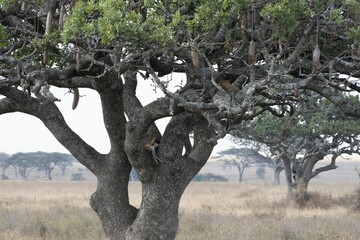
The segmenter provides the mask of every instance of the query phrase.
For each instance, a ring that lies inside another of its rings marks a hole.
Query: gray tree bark
[[[98,177],[98,182],[96,191],[92,195],[90,199],[90,205],[98,215],[102,223],[103,228],[107,237],[112,240],[119,239],[124,239],[125,233],[136,217],[137,209],[130,205],[128,197],[128,180],[125,174],[118,171],[111,171],[111,173]]]

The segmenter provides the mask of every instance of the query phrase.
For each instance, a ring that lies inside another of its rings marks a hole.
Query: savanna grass
[[[354,196],[358,184],[314,184],[310,189],[311,193],[316,193],[314,199],[317,204],[313,204],[309,207],[299,208],[292,204],[288,204],[286,200],[286,187],[261,183],[253,184],[223,183],[191,183],[185,192],[180,204],[180,222],[177,240],[200,240],[275,239],[342,239],[350,240],[360,239],[360,231],[359,227],[360,217],[359,212],[353,211],[354,201],[349,199]],[[43,239],[58,240],[104,239],[101,224],[97,216],[89,206],[88,200],[95,189],[97,182],[56,182],[34,181],[30,182],[10,181],[0,181],[0,240],[16,239],[23,240]],[[130,183],[130,201],[138,208],[141,200],[141,187],[139,183]],[[326,209],[319,204],[326,199]]]

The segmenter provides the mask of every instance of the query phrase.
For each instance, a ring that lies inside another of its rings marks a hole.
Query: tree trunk
[[[126,240],[144,240],[148,239],[155,240],[170,240],[175,239],[179,223],[178,216],[178,209],[181,196],[185,188],[168,182],[163,182],[155,181],[157,182],[143,183],[143,188],[142,201],[137,218],[128,230],[126,234]]]
[[[243,182],[243,173],[240,172],[239,175],[239,179],[238,180],[239,182]]]
[[[292,196],[292,191],[293,187],[292,176],[291,169],[290,160],[286,159],[281,159],[283,160],[285,173],[287,186],[288,187],[287,196],[287,200],[290,201]]]
[[[280,175],[281,169],[277,168],[276,167],[273,171],[273,177],[272,184],[275,185],[280,185]]]
[[[307,192],[309,181],[307,180],[303,177],[300,177],[296,178],[294,185],[294,188],[295,190],[306,194]]]
[[[48,175],[48,180],[50,180],[51,182],[52,178],[51,174],[53,169],[49,168],[48,169],[47,171]]]
[[[102,176],[98,177],[97,189],[92,195],[90,199],[90,204],[101,220],[104,231],[108,239],[113,240],[119,240],[124,239],[126,230],[133,222],[136,217],[137,209],[129,204],[128,193],[128,175],[111,174],[105,173]]]
[[[245,168],[238,165],[237,168],[238,168],[239,176],[238,180],[240,183],[243,182],[243,178],[244,170]]]
[[[294,188],[293,195],[294,195],[294,199],[297,205],[302,208],[303,207],[305,207],[309,199],[309,195],[307,191],[309,181],[303,178],[304,177],[298,177],[300,178],[296,178],[296,181],[293,188]]]

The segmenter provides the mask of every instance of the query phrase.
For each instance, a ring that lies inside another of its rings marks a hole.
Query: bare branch
[[[326,171],[332,170],[337,168],[337,166],[335,165],[337,157],[339,156],[337,155],[333,155],[331,161],[331,163],[330,164],[323,167],[321,167],[313,171],[310,177],[313,178],[319,174],[320,173]]]

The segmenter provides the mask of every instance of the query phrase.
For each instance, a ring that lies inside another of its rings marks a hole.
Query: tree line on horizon
[[[1,179],[5,180],[10,179],[6,173],[6,169],[13,168],[15,177],[19,177],[24,180],[27,180],[30,172],[34,170],[41,171],[45,171],[45,178],[52,181],[52,172],[56,167],[60,169],[62,173],[62,176],[65,176],[65,172],[68,167],[71,166],[75,159],[72,155],[63,153],[55,152],[50,153],[38,151],[39,152],[28,152],[26,153],[20,152],[10,155],[0,152],[0,166],[2,170],[1,175]]]

